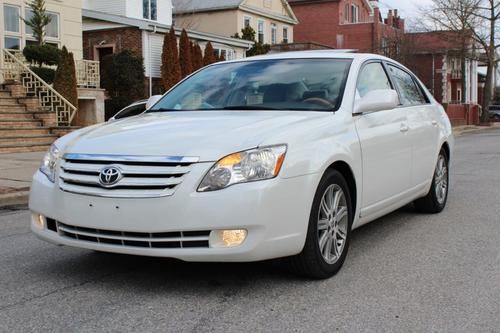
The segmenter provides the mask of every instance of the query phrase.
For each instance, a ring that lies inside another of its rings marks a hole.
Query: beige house
[[[240,33],[245,26],[250,26],[256,31],[256,41],[267,44],[293,43],[293,28],[298,22],[291,8],[286,0],[206,0],[202,1],[192,0],[173,0],[174,23],[176,27],[189,29],[227,36],[232,36],[236,33]]]
[[[46,0],[46,8],[52,20],[46,28],[46,42],[61,47],[65,45],[69,51],[74,53],[75,59],[82,59],[82,0]],[[25,0],[0,0],[0,16],[2,24],[0,24],[0,49],[6,49],[21,50],[27,45],[35,42],[30,29],[20,18],[27,18],[31,15],[31,11],[27,5]]]

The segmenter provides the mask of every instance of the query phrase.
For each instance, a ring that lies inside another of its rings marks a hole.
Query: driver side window
[[[357,94],[361,98],[365,96],[369,92],[374,90],[385,89],[392,89],[391,84],[387,75],[381,63],[377,62],[366,64],[361,70],[358,78],[357,87]]]

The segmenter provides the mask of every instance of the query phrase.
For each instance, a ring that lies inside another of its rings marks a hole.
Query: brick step
[[[82,127],[72,126],[70,127],[53,127],[50,129],[50,133],[53,134],[57,135],[60,137],[61,137],[76,130],[81,128]]]
[[[26,112],[26,107],[23,105],[17,104],[13,104],[11,105],[0,105],[0,112],[7,112],[11,111]]]
[[[21,111],[12,111],[14,112],[6,111],[0,111],[0,120],[7,119],[18,119],[22,121],[23,120],[34,120],[33,113],[29,113],[24,111],[20,112]]]
[[[0,127],[0,139],[4,137],[23,137],[31,135],[46,135],[50,134],[50,130],[48,128],[40,127],[19,127],[12,125],[14,126],[6,127]]]
[[[40,127],[44,124],[42,120],[28,119],[18,119],[8,118],[4,119],[0,118],[0,128],[5,128],[14,126],[17,128],[27,128]]]
[[[17,144],[36,145],[40,144],[49,145],[53,143],[58,137],[57,135],[28,135],[24,136],[14,136],[12,137],[8,136],[4,137],[0,137],[0,146],[8,146],[12,144]]]
[[[6,98],[1,98],[0,96],[0,106],[7,105],[19,105],[19,102],[17,98],[12,97]]]
[[[48,144],[14,144],[4,145],[0,144],[0,154],[9,153],[29,152],[46,151],[49,149],[50,145]]]

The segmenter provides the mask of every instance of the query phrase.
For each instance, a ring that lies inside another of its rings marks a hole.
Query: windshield
[[[289,110],[334,111],[339,108],[351,60],[341,59],[283,59],[279,60],[263,60],[216,64],[202,70],[178,85],[151,108],[149,112],[162,111],[241,110]]]

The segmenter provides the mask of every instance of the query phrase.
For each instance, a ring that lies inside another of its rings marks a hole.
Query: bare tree
[[[478,43],[483,48],[485,55],[485,62],[487,65],[487,71],[483,105],[483,112],[481,118],[482,122],[489,122],[489,116],[487,109],[494,96],[493,92],[496,84],[495,79],[495,71],[500,60],[498,50],[500,47],[500,43],[498,35],[500,32],[500,0],[481,0],[477,10],[474,14],[480,24],[479,26],[474,26],[473,22],[469,23],[469,27]]]
[[[433,4],[428,8],[421,8],[425,18],[422,22],[426,31],[435,31],[446,30],[450,32],[437,34],[436,36],[449,44],[457,44],[455,51],[456,56],[460,58],[461,66],[462,89],[466,89],[467,83],[465,74],[466,70],[466,60],[474,58],[474,39],[470,29],[470,25],[478,21],[475,15],[482,0],[433,0]],[[461,102],[465,102],[465,94],[462,94],[462,98]]]
[[[498,37],[499,29],[498,24],[500,16],[500,0],[433,0],[433,5],[428,8],[421,9],[424,19],[423,21],[427,30],[447,30],[456,33],[459,39],[460,55],[462,62],[462,83],[465,88],[465,60],[468,58],[473,58],[476,45],[482,48],[483,56],[479,58],[488,66],[486,83],[482,107],[484,111],[481,119],[484,123],[488,121],[488,112],[486,112],[493,95],[494,79],[494,70],[500,59],[497,51],[500,46],[498,42]]]

